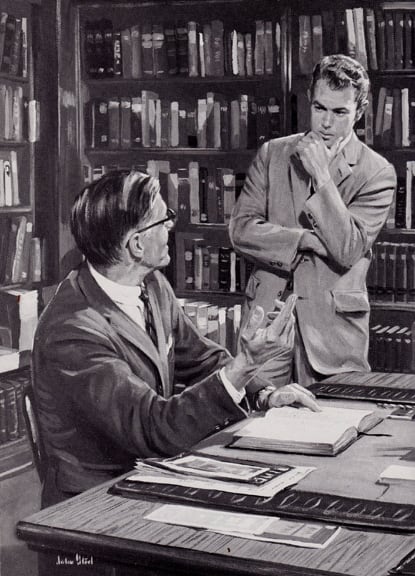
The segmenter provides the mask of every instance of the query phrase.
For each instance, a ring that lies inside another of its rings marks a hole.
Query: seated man
[[[48,469],[43,490],[42,506],[47,506],[83,491],[132,468],[136,458],[173,455],[189,448],[208,435],[246,416],[244,397],[248,382],[254,383],[260,367],[282,353],[292,352],[294,336],[294,317],[286,308],[274,315],[268,327],[259,329],[263,319],[263,309],[256,308],[242,336],[242,351],[234,358],[222,347],[202,336],[183,312],[166,278],[157,270],[169,264],[168,238],[175,214],[168,209],[160,194],[158,181],[144,173],[119,171],[108,174],[83,190],[74,202],[70,229],[86,261],[68,275],[41,316],[34,342],[33,367],[34,390],[40,428],[48,457]],[[295,383],[277,391],[269,388],[261,397],[267,407],[297,402],[318,410],[311,393]],[[183,393],[173,395],[173,382],[186,383]]]

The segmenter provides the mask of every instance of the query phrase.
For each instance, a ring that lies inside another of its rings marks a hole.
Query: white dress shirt
[[[119,284],[109,279],[101,274],[88,262],[88,267],[92,276],[99,286],[113,302],[137,324],[144,330],[146,330],[145,326],[144,311],[144,304],[141,298],[141,287]],[[234,402],[239,405],[245,395],[245,391],[240,391],[236,389],[226,376],[224,369],[223,367],[219,373],[222,383]]]

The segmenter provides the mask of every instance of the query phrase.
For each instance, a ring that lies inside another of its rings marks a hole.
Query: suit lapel
[[[292,194],[292,200],[295,218],[295,224],[298,224],[300,216],[303,211],[305,202],[310,194],[310,177],[304,169],[300,160],[293,154],[291,154],[290,159],[289,172]],[[293,145],[293,151],[295,146],[296,142]]]
[[[167,390],[166,379],[166,371],[160,354],[148,334],[122,311],[100,288],[90,274],[87,265],[83,263],[80,273],[80,285],[86,297],[93,308],[98,310],[108,320],[115,331],[146,355],[154,365],[158,372],[163,386],[163,390]],[[160,330],[155,320],[158,340],[160,343]]]
[[[340,186],[352,173],[352,166],[356,164],[362,149],[362,144],[354,132],[353,132],[349,142],[345,145],[343,149],[334,159],[329,168],[331,177],[336,187]]]
[[[150,304],[152,308],[154,322],[154,326],[157,336],[157,340],[160,363],[163,376],[162,380],[165,397],[169,397],[171,395],[168,365],[168,356],[166,336],[162,319],[162,313],[160,307],[160,301],[156,297],[154,284],[154,280],[149,280],[147,283],[148,293]]]

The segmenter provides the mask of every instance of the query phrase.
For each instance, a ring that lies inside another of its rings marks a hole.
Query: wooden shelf
[[[93,156],[102,156],[107,155],[111,156],[124,155],[129,155],[133,154],[137,158],[138,155],[163,155],[176,156],[185,154],[203,156],[207,154],[211,155],[220,156],[238,155],[251,156],[256,152],[256,150],[250,149],[233,149],[229,150],[210,148],[173,148],[147,147],[145,148],[135,148],[123,149],[119,148],[115,149],[93,148],[86,148],[86,154]]]
[[[215,304],[222,298],[229,300],[238,301],[238,303],[243,302],[244,294],[240,292],[211,291],[201,290],[175,290],[175,294],[177,298],[191,298],[197,300],[203,299],[203,298],[213,302],[213,300]],[[226,304],[230,304],[227,301]]]
[[[14,206],[0,207],[0,214],[17,213],[31,213],[33,209],[31,208],[33,207],[25,205],[23,206]]]
[[[30,143],[26,141],[6,140],[0,140],[0,148],[5,148],[9,149],[12,148],[20,148],[24,147]]]
[[[20,76],[2,73],[0,73],[0,81],[5,80],[10,82],[25,83],[23,84],[29,83],[29,78]]]
[[[253,76],[221,76],[223,77],[213,76],[203,77],[199,76],[193,77],[174,75],[161,78],[154,77],[136,78],[128,78],[112,77],[95,79],[89,78],[84,78],[83,81],[89,88],[97,88],[102,89],[107,85],[112,87],[121,85],[136,90],[138,88],[145,88],[145,86],[151,86],[151,88],[158,84],[162,85],[167,83],[169,87],[173,84],[229,84],[254,84],[267,82],[272,83],[276,83],[276,74],[268,75],[270,74]]]
[[[404,311],[411,312],[415,312],[415,302],[383,302],[374,300],[376,301],[370,301],[371,308],[381,310]]]

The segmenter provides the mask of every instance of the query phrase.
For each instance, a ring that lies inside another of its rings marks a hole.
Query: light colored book
[[[379,477],[379,482],[386,484],[399,484],[408,482],[415,483],[415,466],[391,465],[382,471]]]
[[[0,373],[11,371],[19,368],[19,351],[5,346],[0,346]]]
[[[230,447],[287,452],[294,452],[306,454],[334,455],[347,447],[357,439],[359,433],[366,432],[382,421],[382,417],[376,412],[371,410],[361,410],[324,406],[321,412],[313,412],[306,408],[295,408],[286,406],[281,408],[272,408],[261,418],[254,418],[234,434],[234,438]]]

